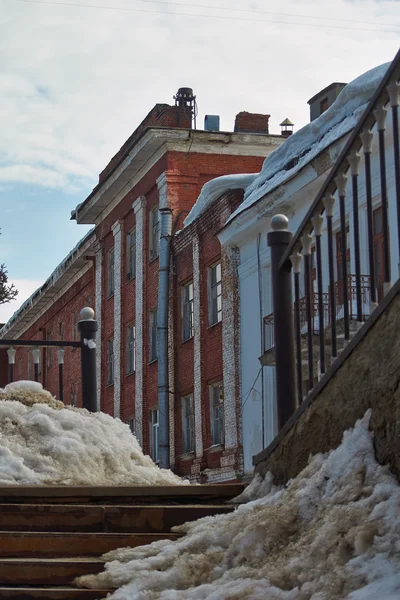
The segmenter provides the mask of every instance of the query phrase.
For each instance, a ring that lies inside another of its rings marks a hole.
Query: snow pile
[[[29,382],[20,382],[7,385],[0,393],[0,485],[31,484],[77,485],[181,485],[188,484],[168,470],[160,470],[148,456],[144,456],[138,443],[127,425],[103,413],[90,413],[86,410],[68,407],[54,398],[37,383]]]
[[[263,498],[242,505],[232,514],[209,517],[174,529],[187,535],[178,541],[158,541],[148,546],[114,551],[104,556],[108,562],[104,574],[80,577],[77,584],[89,587],[112,586],[119,588],[108,600],[174,600],[178,599],[193,600],[337,600],[347,598],[353,600],[386,600],[400,598],[400,487],[387,468],[381,467],[375,460],[371,433],[367,430],[370,417],[368,413],[352,430],[345,433],[340,447],[325,455],[316,455],[302,472],[283,489],[274,489],[270,476],[266,485],[269,491]],[[254,492],[261,489],[259,481]]]
[[[193,207],[184,221],[184,227],[186,227],[194,221],[226,191],[236,189],[246,189],[254,180],[257,176],[257,174],[233,174],[235,175],[222,176],[209,181],[203,186],[199,197]]]
[[[232,215],[229,220],[234,218],[281,184],[290,178],[323,151],[354,128],[385,74],[390,64],[386,63],[368,71],[351,82],[342,90],[333,105],[318,118],[305,126],[286,140],[265,159],[261,172],[246,189],[244,201]]]

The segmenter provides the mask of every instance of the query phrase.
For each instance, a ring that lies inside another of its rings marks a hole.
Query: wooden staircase
[[[72,581],[78,576],[102,571],[104,564],[101,554],[118,548],[139,546],[163,539],[177,539],[179,535],[170,532],[173,526],[206,516],[230,512],[235,508],[228,501],[242,492],[245,487],[241,484],[182,486],[89,487],[64,487],[20,486],[0,488],[0,598],[19,600],[41,599],[68,600],[82,599],[100,600],[110,593],[110,589],[87,590],[74,587]]]

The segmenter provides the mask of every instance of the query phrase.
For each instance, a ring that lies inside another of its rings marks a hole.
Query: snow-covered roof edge
[[[334,104],[317,119],[308,124],[291,136],[268,156],[265,160],[261,171],[246,188],[243,202],[232,214],[228,220],[227,224],[258,201],[298,173],[302,169],[336,141],[344,136],[354,128],[380,83],[391,63],[386,63],[368,71],[351,82],[341,91]]]
[[[237,189],[241,189],[245,190],[254,180],[258,173],[252,174],[238,174],[221,176],[211,180],[202,187],[201,192],[196,202],[188,215],[184,221],[184,227],[186,227],[194,221],[204,212],[224,193],[230,190]]]
[[[59,264],[41,286],[34,291],[23,303],[20,307],[3,326],[0,330],[0,338],[3,338],[13,325],[19,321],[23,313],[31,309],[42,297],[47,290],[55,284],[66,271],[66,268],[71,266],[80,255],[80,252],[85,244],[88,242],[93,235],[95,227],[93,227],[87,233],[74,247],[68,254]]]

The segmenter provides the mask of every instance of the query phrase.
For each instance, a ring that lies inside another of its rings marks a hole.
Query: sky
[[[48,276],[89,228],[70,220],[71,210],[85,199],[97,182],[99,173],[156,102],[173,103],[173,96],[179,87],[193,87],[199,109],[197,128],[203,128],[204,114],[220,114],[222,130],[232,131],[235,115],[243,110],[270,114],[270,133],[280,133],[279,123],[288,116],[295,124],[295,131],[309,121],[308,99],[334,81],[348,82],[369,69],[392,59],[398,50],[400,31],[400,0],[261,0],[179,0],[172,2],[149,0],[42,0],[0,0],[0,262],[6,263],[10,279],[20,291],[16,301],[0,306],[0,322],[6,321],[20,305]]]

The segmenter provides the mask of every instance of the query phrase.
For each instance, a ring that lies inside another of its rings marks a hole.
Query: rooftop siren
[[[175,101],[175,106],[182,107],[185,112],[187,111],[191,116],[191,118],[194,122],[194,128],[196,129],[197,106],[196,97],[193,93],[193,89],[188,87],[181,87],[173,97]]]

